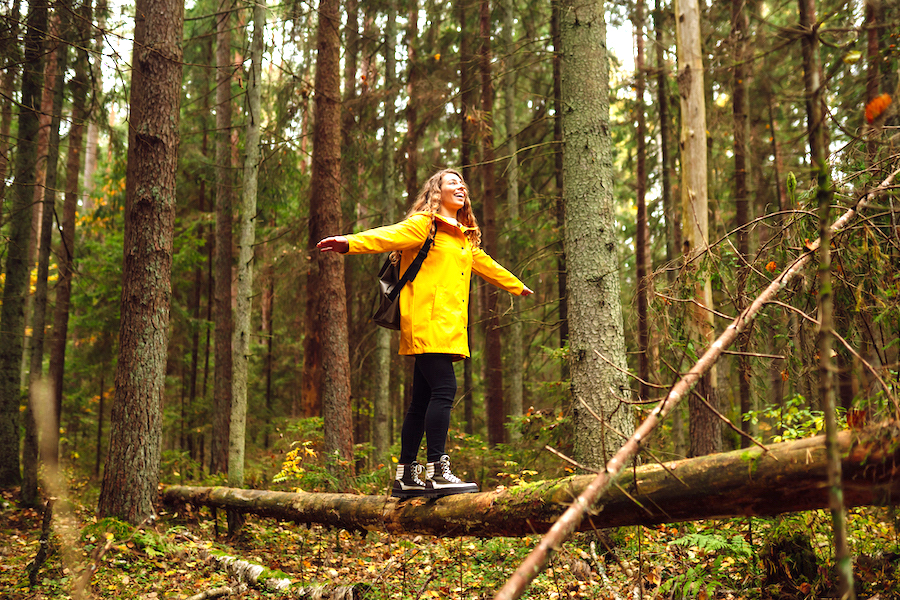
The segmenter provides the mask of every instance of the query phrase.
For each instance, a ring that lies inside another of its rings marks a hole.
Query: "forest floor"
[[[73,503],[68,511],[57,508],[47,556],[30,586],[27,570],[41,548],[42,510],[17,508],[13,492],[0,498],[0,598],[41,600],[69,598],[188,599],[227,586],[237,598],[277,598],[284,593],[253,586],[244,588],[212,557],[229,555],[272,570],[271,577],[288,579],[293,587],[322,584],[328,587],[353,585],[369,599],[491,599],[537,542],[538,538],[436,538],[331,530],[250,517],[236,540],[225,538],[225,515],[207,512],[184,514],[161,513],[157,520],[136,529],[115,521],[96,522],[92,505]],[[824,510],[769,519],[734,519],[651,527],[629,527],[578,536],[553,557],[551,568],[537,578],[524,597],[556,600],[562,598],[634,600],[640,598],[761,599],[835,598],[829,514]],[[900,540],[896,510],[865,508],[851,511],[850,523],[859,598],[900,598]]]

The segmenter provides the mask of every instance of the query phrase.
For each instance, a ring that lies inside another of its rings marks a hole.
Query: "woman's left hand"
[[[533,294],[534,293],[531,289],[526,286],[525,286],[522,291],[521,296],[528,296]]]

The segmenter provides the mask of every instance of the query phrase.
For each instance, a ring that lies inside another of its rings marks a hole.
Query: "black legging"
[[[437,462],[444,453],[450,421],[450,414],[457,388],[452,354],[418,354],[415,359],[412,393],[412,400],[405,417],[401,432],[401,450],[399,458],[399,464],[409,464],[416,460],[423,435],[427,438],[427,462]]]

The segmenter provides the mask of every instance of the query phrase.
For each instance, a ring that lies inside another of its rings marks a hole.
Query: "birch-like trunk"
[[[683,237],[686,259],[696,265],[709,244],[707,171],[707,135],[704,87],[704,70],[701,47],[700,9],[698,0],[675,0],[676,39],[681,116],[680,144],[681,148],[681,192]],[[717,452],[721,449],[721,423],[717,417],[697,396],[705,398],[713,407],[717,406],[716,371],[714,366],[700,383],[688,402],[690,417],[690,457]],[[689,291],[695,303],[689,305],[686,324],[689,343],[693,345],[695,354],[711,343],[715,336],[711,280],[702,268],[695,268]]]

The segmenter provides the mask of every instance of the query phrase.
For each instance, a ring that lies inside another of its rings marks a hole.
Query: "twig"
[[[774,279],[750,305],[742,311],[712,344],[688,372],[672,388],[667,396],[653,410],[629,439],[606,464],[606,468],[592,480],[520,565],[495,596],[495,600],[515,600],[521,597],[527,587],[547,565],[550,557],[576,529],[590,508],[612,484],[623,468],[637,453],[643,440],[651,435],[655,429],[712,367],[721,355],[723,350],[733,343],[765,305],[772,298],[791,280],[796,277],[811,259],[819,244],[818,239],[809,251],[800,256],[791,266]],[[838,232],[846,228],[860,210],[866,208],[871,199],[888,185],[900,171],[900,168],[885,179],[881,185],[864,195],[854,207],[846,211],[831,227],[831,231]]]
[[[561,459],[579,469],[582,469],[586,471],[591,472],[596,474],[601,472],[597,470],[586,466],[582,464],[561,452],[555,449],[548,445],[545,445],[544,448]]]
[[[781,355],[775,355],[759,353],[736,351],[725,350],[721,353],[727,355],[743,356],[759,358],[766,358],[770,359],[781,360],[785,359],[785,357]]]
[[[733,320],[736,318],[706,306],[699,302],[693,298],[677,298],[666,295],[659,292],[654,292],[654,295],[670,302],[677,303],[689,303],[694,304],[698,307],[714,315],[727,320]]]
[[[769,449],[750,435],[733,424],[729,419],[710,404],[707,399],[692,389],[691,394],[698,399],[718,418],[729,426],[733,430],[740,435],[746,438],[761,448],[763,452],[768,453]],[[778,460],[776,456],[772,455],[772,459]]]
[[[835,337],[855,358],[859,360],[864,367],[868,370],[879,383],[887,396],[895,406],[895,417],[900,420],[900,406],[897,399],[892,393],[888,385],[878,373],[876,369],[857,352],[850,345],[846,340],[835,331],[831,332]]]
[[[645,386],[660,389],[665,389],[666,386],[645,381],[636,375],[632,374],[628,369],[623,369],[605,357],[605,356],[595,349],[594,352],[605,362],[618,371],[627,375]]]
[[[43,516],[41,533],[38,551],[33,561],[27,565],[27,569],[29,581],[29,585],[34,588],[37,584],[37,577],[39,570],[50,554],[50,537],[52,529],[52,516],[53,500],[52,498],[46,502]]]

